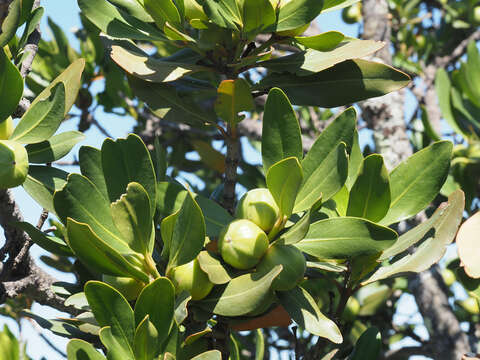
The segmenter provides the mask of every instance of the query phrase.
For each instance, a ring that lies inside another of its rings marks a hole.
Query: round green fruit
[[[441,274],[444,281],[447,286],[450,287],[456,281],[456,277],[454,272],[452,270],[448,269],[444,269]]]
[[[471,297],[468,298],[464,300],[460,301],[459,302],[460,306],[464,309],[469,313],[474,315],[476,314],[480,314],[480,308],[478,302],[475,298]]]
[[[208,21],[208,18],[204,12],[202,6],[199,4],[194,0],[184,0],[185,14],[185,16],[187,20],[198,19]]]
[[[28,155],[26,149],[18,142],[6,140],[0,140],[0,189],[11,188],[21,185],[25,180],[27,176],[29,167],[28,160]]]
[[[265,188],[259,188],[248,191],[241,199],[236,210],[236,217],[238,218],[250,220],[262,229],[263,231],[268,232],[272,229],[279,215],[279,209],[269,190]]]
[[[473,21],[478,24],[479,22],[480,24],[480,6],[475,6],[473,10]]]
[[[8,117],[6,120],[0,123],[0,140],[7,140],[12,134],[14,129],[13,125],[13,121],[11,117]]]
[[[270,272],[276,265],[282,265],[283,268],[279,275],[272,281],[272,289],[282,291],[290,290],[303,280],[306,268],[306,262],[303,253],[295,247],[291,245],[273,245],[268,250],[257,267],[257,272],[264,274]]]
[[[426,37],[423,35],[417,35],[415,39],[416,39],[416,43],[419,49],[421,49],[425,48],[427,41]]]
[[[201,268],[197,259],[195,259],[188,263],[177,267],[176,267],[170,271],[169,276],[175,287],[175,291],[177,294],[183,291],[188,291],[192,297],[192,300],[200,300],[204,298],[209,294],[213,287],[213,283],[211,283],[207,275]]]
[[[350,24],[354,24],[362,20],[362,15],[361,4],[357,3],[353,5],[342,10],[342,19],[345,23]]]
[[[221,231],[218,243],[218,247],[221,255],[225,262],[238,269],[246,270],[251,268],[258,264],[258,263],[267,250],[269,243],[268,237],[264,231],[254,223],[245,219],[240,219],[232,222]]]
[[[129,301],[135,300],[137,298],[144,286],[144,284],[138,280],[127,277],[117,277],[103,274],[103,282],[107,283],[116,289]]]

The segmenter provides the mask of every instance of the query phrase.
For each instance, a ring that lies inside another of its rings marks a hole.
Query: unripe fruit
[[[249,220],[259,226],[263,231],[268,232],[272,229],[279,215],[279,209],[273,197],[268,189],[263,188],[259,188],[248,191],[241,199],[236,210],[236,217]]]
[[[27,176],[29,167],[28,160],[28,155],[26,149],[18,142],[6,140],[0,140],[0,189],[8,188],[12,188],[22,184],[25,180]]]
[[[9,116],[6,120],[0,123],[0,140],[6,140],[10,137],[13,132],[14,129],[13,124],[13,119],[10,117]]]
[[[257,265],[261,258],[267,250],[269,243],[268,237],[262,229],[252,222],[244,219],[240,219],[232,222],[222,230],[219,239],[218,246],[221,255],[225,262],[238,269],[249,269]]]
[[[475,6],[473,10],[473,21],[476,23],[480,23],[480,6]]]
[[[444,281],[447,286],[449,287],[457,280],[453,271],[449,269],[444,269],[441,274]]]
[[[361,3],[357,3],[353,5],[342,10],[342,19],[345,23],[350,24],[354,24],[362,20]]]
[[[425,36],[423,35],[417,35],[416,38],[416,43],[419,49],[423,49],[426,45],[427,41]]]
[[[201,268],[197,259],[195,259],[188,263],[177,267],[171,270],[168,276],[172,281],[175,287],[175,292],[178,294],[184,291],[188,291],[192,297],[192,300],[201,300],[209,294],[213,287],[213,283],[211,283],[207,275]]]
[[[103,282],[107,283],[116,289],[129,301],[135,300],[137,298],[144,286],[144,284],[137,280],[132,278],[126,277],[117,277],[103,274]]]
[[[462,308],[466,310],[469,313],[474,315],[476,314],[480,314],[480,310],[478,302],[475,298],[471,297],[470,297],[466,299],[458,302]]]
[[[204,12],[202,6],[199,4],[194,0],[184,0],[185,14],[185,16],[187,20],[198,19],[208,21],[208,18]]]
[[[292,245],[275,245],[270,247],[265,255],[257,267],[257,272],[262,273],[267,273],[278,265],[282,265],[283,268],[279,275],[274,279],[271,286],[273,290],[285,291],[291,289],[296,286],[299,282],[303,280],[306,267],[305,257],[301,251]]]

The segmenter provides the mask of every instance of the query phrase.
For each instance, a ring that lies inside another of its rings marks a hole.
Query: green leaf
[[[323,71],[347,60],[365,57],[379,50],[385,46],[383,42],[371,40],[351,40],[353,41],[344,42],[333,49],[328,51],[323,51],[309,50],[278,58],[261,62],[257,65],[265,67],[275,72],[288,72],[301,76],[306,76]]]
[[[147,275],[129,262],[124,256],[115,249],[101,239],[94,233],[89,225],[78,222],[69,218],[67,222],[67,242],[69,246],[80,260],[85,264],[95,270],[104,274],[116,276],[133,277],[143,282],[150,281]]]
[[[50,98],[53,90],[60,82],[64,84],[65,96],[64,117],[68,114],[76,99],[81,85],[81,78],[85,65],[85,59],[78,59],[71,64],[40,93],[32,102],[31,107],[32,107],[39,102]]]
[[[170,246],[169,257],[167,272],[173,268],[187,263],[194,259],[202,249],[205,239],[205,221],[201,210],[191,193],[188,193],[178,214],[173,230],[172,238]]]
[[[381,224],[387,225],[401,221],[415,215],[426,207],[437,195],[442,187],[448,175],[453,144],[449,141],[439,141],[416,153],[400,164],[391,172],[390,177],[391,201],[390,208],[385,217],[381,220]]]
[[[132,252],[119,232],[112,219],[109,201],[105,199],[92,182],[82,175],[76,174],[70,174],[67,183],[62,190],[56,192],[54,196],[54,202],[56,213],[64,224],[67,224],[67,218],[69,218],[89,225],[94,233],[107,244],[122,253]]]
[[[158,333],[157,340],[160,346],[168,336],[173,319],[174,314],[175,296],[175,290],[173,285],[170,280],[164,277],[161,277],[144,287],[137,300],[134,311],[135,323],[139,326],[143,319],[148,315],[150,321],[155,327]]]
[[[129,14],[138,19],[144,22],[149,23],[153,22],[152,18],[145,10],[145,8],[141,5],[144,4],[144,0],[108,0],[113,4],[118,7],[123,8]]]
[[[167,168],[168,167],[167,160],[167,153],[165,148],[161,145],[158,137],[156,137],[154,141],[154,145],[153,160],[155,171],[157,181],[157,185],[160,182],[165,181]],[[158,193],[158,185],[157,187],[157,195]]]
[[[134,134],[130,134],[126,139],[118,139],[114,141],[111,139],[106,139],[102,146],[102,167],[109,197],[111,202],[116,201],[126,190],[129,183],[136,182],[142,185],[151,199],[156,199],[156,179],[154,167],[148,150],[140,137]],[[150,201],[151,214],[155,213],[155,201]]]
[[[218,237],[222,229],[232,221],[233,221],[233,218],[224,208],[214,201],[200,195],[195,195],[195,200],[200,207],[203,214],[206,227],[206,235],[210,237]]]
[[[144,319],[140,323],[137,328],[135,332],[134,343],[134,352],[136,360],[152,360],[157,355],[158,351],[158,332],[153,324],[149,321],[149,315],[146,315]]]
[[[130,44],[129,48],[125,48],[117,45],[112,45],[110,55],[113,61],[129,74],[148,82],[165,82],[174,81],[184,76],[200,71],[210,70],[208,68],[192,64],[170,61],[151,57],[139,48]]]
[[[362,255],[371,255],[380,253],[392,245],[397,240],[397,233],[390,229],[364,219],[349,217],[338,217],[319,221],[311,224],[308,232],[304,239],[294,245],[304,252],[321,259],[329,259],[336,258],[341,259],[354,257]]]
[[[53,236],[48,236],[34,226],[27,222],[18,222],[12,225],[16,227],[23,230],[29,235],[32,241],[44,249],[54,254],[62,256],[69,256],[74,255],[70,249],[63,240],[57,237]]]
[[[244,23],[243,31],[250,34],[254,35],[260,32],[264,29],[274,24],[276,20],[276,14],[271,2],[268,0],[243,0],[243,25]]]
[[[220,84],[217,91],[218,95],[215,104],[215,111],[220,118],[233,126],[235,125],[243,119],[238,113],[244,111],[252,111],[255,107],[249,85],[242,77],[234,80],[223,80]]]
[[[335,323],[323,314],[322,314],[315,301],[307,291],[301,287],[298,286],[288,291],[277,292],[277,296],[285,309],[296,323],[303,329],[314,335],[329,339],[331,341],[337,344],[342,343],[343,339],[341,332]]]
[[[325,52],[330,51],[337,47],[345,38],[344,34],[337,31],[329,31],[317,35],[311,36],[299,36],[295,37],[295,41],[300,44],[314,50]]]
[[[261,277],[257,273],[253,273],[242,275],[231,280],[226,286],[216,286],[206,298],[199,302],[200,307],[215,314],[223,316],[241,316],[249,313],[259,308],[270,295],[271,292],[270,287],[272,282],[282,270],[282,265],[277,265],[268,273]]]
[[[66,184],[68,173],[62,170],[53,167],[45,166],[39,166],[31,165],[29,168],[29,173],[23,185],[25,190],[34,200],[51,213],[56,213],[54,206],[54,193],[62,188]]]
[[[376,222],[380,221],[388,212],[390,205],[390,189],[388,172],[384,164],[383,157],[377,154],[373,154],[365,158],[356,181],[351,190],[348,203],[347,216],[360,217]]]
[[[382,343],[381,334],[377,327],[371,327],[362,334],[355,345],[354,349],[348,359],[351,360],[374,359],[378,359],[380,355],[382,347]]]
[[[434,222],[430,224],[430,228],[426,231],[426,229],[420,225],[420,229],[415,228],[406,233],[404,238],[402,238],[402,243],[407,243],[411,242],[415,243],[425,237],[427,238],[418,247],[414,253],[408,254],[390,265],[380,267],[371,277],[361,284],[366,284],[395,276],[409,272],[413,272],[417,273],[426,270],[436,263],[442,258],[446,251],[446,247],[453,241],[462,218],[465,202],[464,194],[461,190],[457,190],[449,196],[448,205],[442,205],[440,211],[439,215]],[[402,249],[395,251],[391,251],[392,254]],[[382,257],[384,259],[385,253]]]
[[[0,35],[0,48],[2,48],[9,43],[10,40],[14,37],[18,27],[21,25],[22,9],[22,0],[17,0],[3,4],[2,11],[2,19]],[[6,8],[6,4],[9,4],[8,9]],[[4,68],[0,65],[0,69]],[[0,121],[3,120],[0,116]],[[23,91],[23,85],[22,88]]]
[[[139,183],[131,182],[127,187],[126,193],[121,196],[119,200],[111,204],[111,209],[113,221],[122,236],[123,240],[128,243],[129,247],[135,251],[145,255],[153,252],[152,223],[152,219],[153,215],[150,211],[150,200],[148,195],[144,188]]]
[[[26,146],[30,163],[49,163],[60,159],[67,155],[77,143],[85,139],[85,135],[77,131],[69,131],[54,136],[47,140],[39,143],[30,144]]]
[[[192,297],[191,296],[188,291],[183,291],[176,297],[175,302],[174,319],[177,325],[179,326],[188,316],[188,310],[187,306]]]
[[[270,167],[276,163],[288,157],[296,157],[300,162],[303,157],[303,151],[300,126],[295,113],[286,95],[281,89],[273,88],[269,93],[266,101],[263,119],[262,140],[262,157],[264,170],[266,174]]]
[[[93,183],[97,189],[103,196],[107,202],[109,199],[107,189],[103,172],[101,155],[101,151],[95,148],[88,146],[82,146],[79,151],[79,163],[82,175],[89,179]]]
[[[351,148],[349,160],[348,165],[348,175],[345,184],[349,192],[356,180],[359,171],[364,159],[362,151],[359,144],[359,137],[358,132],[359,131],[355,130],[353,139],[353,143]]]
[[[93,346],[93,345],[85,341],[78,339],[71,339],[67,345],[67,356],[69,360],[105,360],[105,357],[100,354]]]
[[[65,89],[63,83],[59,83],[52,91],[50,98],[39,102],[29,108],[16,127],[10,139],[18,142],[30,144],[47,140],[55,133],[64,117],[65,93]]]
[[[328,200],[343,187],[347,177],[348,169],[348,161],[345,143],[339,143],[326,157],[313,160],[312,158],[316,153],[317,148],[313,153],[314,146],[301,164],[311,165],[318,160],[323,160],[316,169],[309,173],[304,172],[305,176],[300,188],[295,204],[294,213],[308,209],[316,203],[321,196],[324,202]]]
[[[121,346],[125,353],[131,354],[135,331],[135,323],[133,311],[128,302],[121,293],[109,285],[98,281],[88,281],[84,289],[88,302],[98,324],[102,327],[108,326],[111,327],[111,333]]]
[[[154,27],[129,15],[125,12],[117,8],[113,5],[106,1],[90,0],[78,0],[78,4],[83,15],[102,31],[110,36],[117,38],[126,38],[134,40],[157,41],[165,41],[166,39],[162,32],[158,30]]]
[[[303,179],[303,173],[301,165],[296,157],[289,157],[278,162],[269,168],[266,177],[267,186],[276,202],[282,215],[289,217],[292,213],[292,212],[297,194]]]
[[[325,0],[322,12],[323,13],[339,10],[352,5],[356,3],[360,2],[360,0]]]
[[[473,278],[480,278],[480,267],[478,261],[478,255],[476,251],[478,244],[478,235],[480,232],[480,212],[473,215],[463,223],[458,232],[456,240],[458,254],[466,273]]]
[[[262,329],[257,329],[255,332],[255,339],[254,341],[256,349],[255,354],[255,360],[262,360],[264,359],[265,345],[265,341]]]
[[[311,22],[313,20],[319,15],[323,7],[323,1],[319,0],[297,0],[284,4],[280,9],[278,13],[278,19],[275,30],[276,32],[292,30],[300,27]]]
[[[194,357],[192,360],[221,360],[222,358],[220,351],[216,350],[212,350],[205,352]]]
[[[208,276],[209,280],[214,284],[223,284],[227,283],[232,280],[232,276],[226,267],[222,263],[219,257],[214,256],[206,251],[201,251],[198,256],[198,259],[200,267]]]
[[[107,350],[108,356],[108,360],[136,360],[134,356],[133,350],[131,346],[125,342],[125,339],[120,335],[114,334],[111,326],[106,326],[101,329],[99,333],[100,340],[104,345]]]
[[[390,92],[398,90],[408,85],[410,78],[406,74],[386,65],[364,60],[357,59],[342,62],[332,67],[313,75],[305,76],[300,76],[292,74],[280,74],[272,73],[263,78],[258,84],[254,86],[254,90],[266,90],[274,86],[283,89],[293,105],[317,106],[330,108],[348,104],[370,98],[384,95]]]
[[[9,60],[1,45],[0,47],[0,97],[2,100],[2,105],[0,108],[0,123],[7,119],[15,110],[22,96],[24,84],[22,77],[14,64]],[[10,6],[15,7],[18,0]],[[6,19],[1,29],[5,26]],[[0,34],[0,39],[4,34]]]
[[[163,29],[166,21],[178,28],[181,27],[181,18],[179,12],[177,8],[171,0],[165,0],[161,1],[153,0],[144,0],[144,7],[153,18],[158,28]]]
[[[287,231],[279,236],[279,237],[275,242],[276,244],[289,245],[297,243],[303,239],[308,232],[310,226],[311,218],[311,210],[307,210],[300,220],[297,221],[294,225],[287,229]]]
[[[242,25],[242,18],[238,4],[236,0],[201,0],[197,1],[202,5],[205,12],[209,20],[221,27],[230,29],[237,30],[239,25]]]

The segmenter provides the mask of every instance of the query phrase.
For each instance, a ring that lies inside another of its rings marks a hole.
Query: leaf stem
[[[148,272],[156,279],[160,277],[162,277],[161,276],[157,269],[154,261],[151,255],[147,253],[145,256],[145,263],[147,267]]]

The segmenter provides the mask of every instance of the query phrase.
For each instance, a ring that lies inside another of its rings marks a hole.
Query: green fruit
[[[480,23],[480,6],[475,6],[473,10],[473,21],[476,23]]]
[[[27,176],[29,167],[28,160],[28,155],[26,149],[20,143],[7,140],[0,140],[0,189],[12,188],[22,184],[25,180]]]
[[[135,300],[137,298],[144,286],[144,284],[138,280],[127,277],[117,277],[103,274],[103,282],[107,283],[116,289],[129,301]]]
[[[290,290],[303,280],[306,268],[306,262],[303,253],[295,247],[291,245],[275,245],[270,247],[265,255],[257,267],[257,272],[262,273],[267,273],[277,265],[282,265],[283,268],[279,275],[272,281],[272,289],[282,291]]]
[[[236,210],[236,217],[246,219],[252,221],[264,231],[269,232],[276,222],[279,215],[279,209],[273,197],[268,189],[264,188],[259,188],[248,191],[241,199]]]
[[[417,46],[419,49],[423,49],[426,45],[427,41],[425,36],[421,35],[417,35],[416,38],[416,42]]]
[[[208,21],[208,18],[204,12],[202,6],[199,4],[194,0],[184,0],[185,14],[185,16],[187,20],[198,19]]]
[[[6,120],[0,123],[0,140],[6,140],[10,137],[13,132],[14,128],[13,125],[13,121],[11,117],[8,117]]]
[[[263,230],[254,223],[248,220],[240,219],[232,222],[221,231],[218,243],[218,247],[221,255],[225,262],[238,269],[249,269],[257,265],[260,260],[267,250],[269,243],[268,237]]]
[[[169,276],[175,287],[175,292],[178,294],[184,291],[188,291],[192,297],[192,300],[201,300],[209,294],[213,287],[213,283],[211,283],[207,275],[200,267],[198,260],[194,259],[189,263],[176,267],[170,271]]]
[[[353,5],[342,10],[342,19],[345,23],[350,24],[354,24],[362,20],[361,3],[357,3]]]
[[[472,314],[480,314],[480,310],[478,302],[475,298],[471,297],[461,301],[458,301],[459,305],[469,313]]]
[[[449,287],[457,280],[453,271],[449,269],[444,269],[441,274],[446,285]]]

